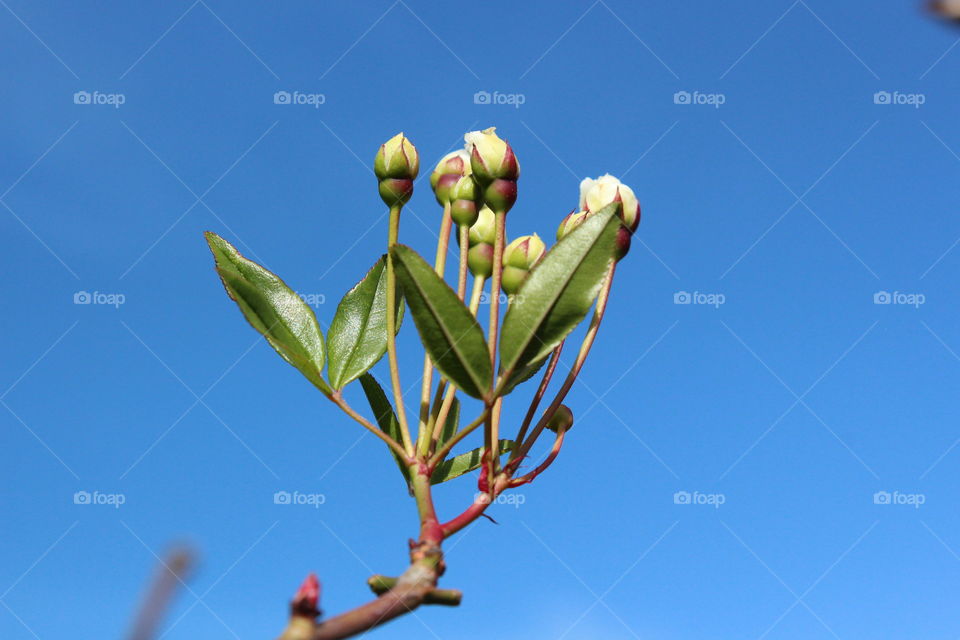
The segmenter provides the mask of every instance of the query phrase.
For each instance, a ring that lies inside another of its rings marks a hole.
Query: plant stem
[[[419,420],[417,440],[417,449],[420,456],[428,456],[431,443],[429,421],[430,423],[430,389],[432,385],[433,367],[429,354],[425,353],[423,369]],[[438,238],[435,262],[435,271],[442,280],[444,274],[452,221],[450,211],[450,203],[444,204],[440,233]]]
[[[616,269],[616,264],[615,260],[610,266],[605,280],[598,297],[594,314],[575,361],[572,367],[557,394],[537,424],[527,441],[518,446],[516,459],[521,459],[525,456],[567,395],[578,375],[591,348],[604,315]]]
[[[494,373],[492,377],[490,404],[487,422],[485,426],[485,447],[490,454],[487,461],[489,478],[493,478],[498,458],[498,427],[497,414],[492,405],[495,401],[493,395],[496,384],[496,360],[501,286],[502,274],[502,259],[505,241],[505,219],[506,213],[502,211],[495,211],[495,221],[496,227],[491,285],[489,326],[488,327],[488,342],[491,364],[491,368]]]
[[[448,441],[432,456],[427,464],[427,468],[431,469],[444,459],[453,447],[478,427],[485,422],[491,407],[487,405],[479,417],[462,429]]]
[[[509,462],[517,459],[516,455],[522,443],[531,422],[548,387],[559,360],[564,344],[563,340],[554,350],[546,370],[535,395],[532,400],[521,426],[515,439],[517,446],[510,458]]]
[[[400,444],[395,441],[357,412],[346,402],[338,391],[326,396],[339,407],[348,415],[383,441],[404,460],[408,460],[412,457],[412,453],[405,450]]]
[[[386,318],[388,343],[387,347],[392,387],[397,415],[405,452],[405,457],[409,457],[414,454],[403,401],[403,392],[400,380],[396,341],[396,278],[392,250],[398,239],[400,213],[402,205],[396,204],[390,207],[388,235],[387,270],[387,290],[386,294],[387,314]]]
[[[459,255],[458,288],[458,294],[461,300],[465,300],[467,274],[468,268],[469,236],[469,227],[466,225],[458,225],[460,257]]]

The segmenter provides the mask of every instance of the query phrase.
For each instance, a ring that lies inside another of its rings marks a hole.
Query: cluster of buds
[[[516,293],[532,268],[538,263],[545,251],[545,245],[537,234],[518,237],[507,245],[503,254],[503,268],[501,284],[504,292],[511,295]]]
[[[416,149],[410,141],[401,132],[382,145],[375,156],[374,165],[374,171],[379,183],[379,193],[385,204],[392,207],[405,204],[413,194],[413,182],[419,171],[419,157]]]
[[[465,150],[457,150],[443,157],[431,175],[431,184],[438,203],[444,206],[449,206],[451,217],[459,226],[469,227],[476,222],[481,204],[479,188],[473,176],[469,153]]]

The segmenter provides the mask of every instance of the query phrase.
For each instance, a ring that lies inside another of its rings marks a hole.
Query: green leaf
[[[518,386],[536,375],[543,367],[550,357],[546,356],[532,363],[524,365],[515,371],[504,386],[502,395],[506,395],[512,392]]]
[[[482,462],[482,447],[446,460],[436,466],[430,480],[431,484],[438,484],[447,481],[474,470],[480,467]],[[511,440],[499,440],[499,452],[503,454],[512,451],[516,443]]]
[[[382,256],[359,283],[346,294],[339,304],[327,334],[328,360],[328,375],[331,386],[338,390],[370,369],[380,360],[387,350],[386,299],[387,288],[386,277],[386,256]],[[398,328],[402,313],[402,300],[397,296],[397,305]]]
[[[217,271],[228,294],[237,304],[248,321],[286,361],[298,369],[308,380],[325,393],[331,392],[322,377],[325,354],[323,336],[314,314],[309,306],[277,276],[261,266],[243,257],[234,246],[216,234],[206,231],[205,236],[214,257]]]
[[[377,424],[384,433],[399,443],[403,442],[399,422],[392,406],[382,388],[373,376],[368,373],[364,373],[359,378],[364,392],[372,410]],[[402,474],[407,482],[409,489],[410,483],[409,470],[401,457],[392,449],[388,447],[399,467]]]
[[[457,295],[415,251],[403,245],[396,245],[393,250],[396,272],[422,341],[434,364],[440,372],[465,393],[476,398],[482,398],[489,393],[492,377],[492,371],[487,344],[481,327]]]
[[[580,322],[589,310],[598,294],[614,255],[614,242],[620,222],[615,213],[616,205],[608,205],[585,221],[557,243],[529,273],[505,315],[500,337],[501,371],[508,375],[547,356]]]
[[[460,411],[460,403],[458,398],[454,397],[451,404],[444,426],[439,435],[437,446],[438,449],[451,438],[455,435],[459,427]]]

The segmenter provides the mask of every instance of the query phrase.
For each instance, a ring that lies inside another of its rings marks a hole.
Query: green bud
[[[384,203],[389,206],[393,206],[397,204],[403,205],[409,200],[413,192],[413,180],[407,179],[385,179],[380,181],[379,186],[379,193]]]
[[[474,276],[487,278],[492,275],[493,267],[493,258],[494,248],[492,244],[486,243],[479,243],[472,246],[468,252],[468,266],[471,272]]]
[[[518,237],[505,247],[503,255],[503,262],[504,266],[511,266],[527,270],[531,269],[540,259],[545,251],[545,246],[543,242],[537,234]]]
[[[470,227],[469,234],[469,244],[472,246],[483,243],[493,245],[496,238],[496,228],[495,215],[489,207],[483,206],[479,212],[477,221]]]
[[[414,180],[419,172],[419,157],[415,147],[401,132],[380,146],[374,161],[374,171],[379,180],[392,179]]]
[[[471,226],[477,221],[479,206],[477,202],[479,189],[473,177],[468,174],[459,178],[455,184],[448,190],[448,196],[451,203],[451,214],[454,221],[459,225]]]
[[[517,182],[514,180],[503,179],[497,178],[485,186],[483,193],[483,200],[485,205],[496,211],[506,213],[511,209],[517,198]]]
[[[470,156],[472,169],[480,182],[484,185],[496,179],[515,181],[519,178],[520,172],[519,164],[510,145],[495,134],[495,127],[484,130],[467,133],[465,139]]]
[[[559,226],[557,232],[557,240],[560,240],[578,226],[591,214],[587,211],[573,211],[565,217]]]
[[[560,405],[545,427],[557,433],[561,429],[568,432],[571,428],[574,420],[572,412],[566,405]]]
[[[446,155],[439,161],[430,178],[431,186],[439,203],[443,205],[451,201],[449,194],[450,189],[462,176],[471,174],[469,154],[464,150],[457,150]]]

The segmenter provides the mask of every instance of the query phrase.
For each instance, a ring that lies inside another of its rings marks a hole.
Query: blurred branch
[[[138,612],[128,636],[128,640],[152,640],[156,637],[159,626],[179,586],[184,584],[185,579],[195,563],[195,557],[192,551],[184,546],[174,549],[161,561],[145,598]]]

